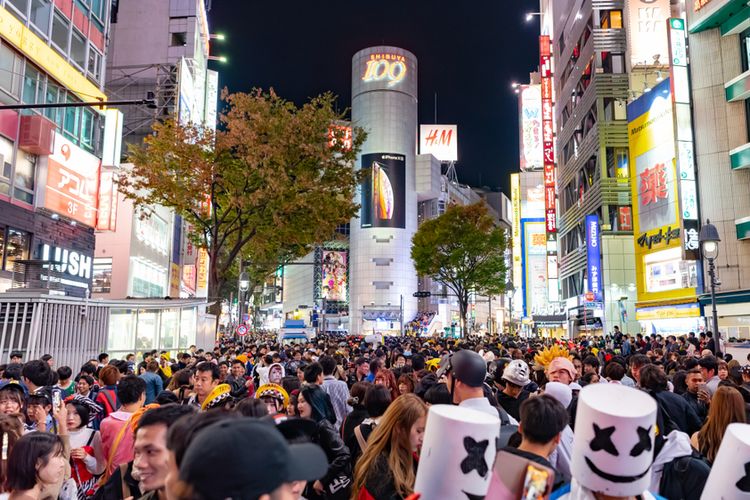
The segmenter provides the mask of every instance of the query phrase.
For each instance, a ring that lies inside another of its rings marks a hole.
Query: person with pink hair
[[[548,381],[553,382],[559,382],[568,385],[575,381],[576,375],[576,370],[574,365],[568,358],[562,357],[555,357],[550,363],[547,368],[546,373]]]

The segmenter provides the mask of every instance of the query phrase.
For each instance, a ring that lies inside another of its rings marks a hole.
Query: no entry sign
[[[248,327],[245,325],[241,324],[236,327],[236,333],[240,336],[245,336],[248,332]]]

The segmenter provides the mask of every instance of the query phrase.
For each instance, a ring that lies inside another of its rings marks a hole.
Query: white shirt
[[[481,397],[477,398],[473,398],[462,401],[458,406],[461,407],[473,409],[499,418],[499,414],[497,408],[491,405],[489,401],[486,397]],[[518,425],[518,422],[510,415],[508,415],[509,420],[511,425]]]

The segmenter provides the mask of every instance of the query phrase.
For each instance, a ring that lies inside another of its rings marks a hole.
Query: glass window
[[[78,119],[82,108],[74,107],[69,107],[64,109],[64,125],[63,129],[65,134],[77,141],[78,139]],[[79,101],[68,93],[66,102],[70,103],[79,102]]]
[[[91,4],[91,8],[92,12],[98,19],[103,20],[105,19],[106,11],[106,6],[107,2],[104,0],[92,0]]]
[[[52,26],[52,33],[51,38],[55,45],[66,55],[68,51],[68,46],[70,22],[55,9]]]
[[[176,308],[171,309],[166,309],[162,310],[161,317],[160,349],[169,350],[176,350],[179,346],[179,336],[180,332],[179,317],[180,310]]]
[[[179,348],[183,350],[196,343],[197,313],[196,308],[186,308],[181,311],[180,326],[180,335]]]
[[[134,347],[135,333],[135,324],[136,310],[132,309],[112,309],[110,313],[108,342],[107,349],[109,352],[117,350],[132,351]]]
[[[5,44],[0,43],[0,87],[13,96],[18,97],[19,91],[19,75],[21,71],[21,67],[22,61],[15,51]]]
[[[30,22],[39,29],[37,30],[46,36],[49,29],[49,24],[52,10],[51,1],[49,0],[31,0]]]
[[[157,332],[159,316],[159,312],[157,311],[140,309],[138,313],[137,329],[136,348],[137,351],[147,350],[155,348],[157,341]]]
[[[45,94],[45,103],[59,103],[64,97],[64,93],[58,85],[48,82]],[[63,122],[63,108],[48,108],[44,110],[45,116],[56,123],[60,127],[62,128]]]
[[[89,74],[93,77],[96,82],[100,81],[101,77],[101,60],[102,56],[90,44],[89,48],[87,69]]]
[[[111,293],[112,271],[112,258],[95,258],[93,262],[93,278],[92,293]]]
[[[90,151],[94,150],[94,144],[93,140],[94,136],[94,112],[86,108],[82,108],[81,129],[80,143],[82,147]]]
[[[8,228],[7,235],[7,242],[5,246],[5,262],[4,269],[7,271],[13,271],[13,261],[18,260],[27,259],[30,240],[30,236],[27,232],[11,228]]]
[[[26,16],[28,7],[28,0],[8,0],[7,4],[13,7],[24,17]],[[16,14],[12,8],[10,11],[15,14]]]
[[[19,149],[16,158],[14,180],[14,197],[24,202],[32,204],[35,184],[35,177],[36,155],[29,154]]]
[[[13,151],[14,147],[13,142],[1,136],[0,137],[0,194],[9,195],[10,191],[10,177],[12,169],[12,165]]]
[[[83,35],[75,29],[73,29],[71,40],[71,59],[82,68],[86,66],[87,59],[86,58],[86,50],[87,44]]]
[[[24,103],[31,104],[39,102],[37,99],[37,92],[41,75],[39,71],[37,70],[27,62],[23,82],[23,92],[22,99]]]
[[[749,29],[740,34],[742,66],[743,72],[750,70],[750,29]]]

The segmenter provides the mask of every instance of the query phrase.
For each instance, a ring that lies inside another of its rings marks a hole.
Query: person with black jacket
[[[328,396],[321,387],[313,384],[303,386],[298,397],[297,410],[300,417],[310,419],[317,423],[318,427],[314,442],[322,448],[326,455],[329,463],[328,470],[325,476],[319,480],[309,483],[305,489],[304,497],[309,500],[330,499],[348,499],[351,488],[350,452],[335,428],[336,417]]]
[[[690,435],[699,430],[702,426],[702,422],[691,405],[683,398],[669,391],[667,377],[659,367],[652,364],[643,366],[640,370],[640,386],[654,397],[659,407],[663,409],[674,423],[677,429]]]
[[[344,440],[350,451],[351,457],[352,469],[356,466],[357,461],[367,447],[367,442],[369,437],[376,427],[392,401],[390,393],[387,388],[381,385],[370,385],[367,389],[364,399],[364,406],[368,416],[359,425],[352,429],[351,434],[344,434]]]

